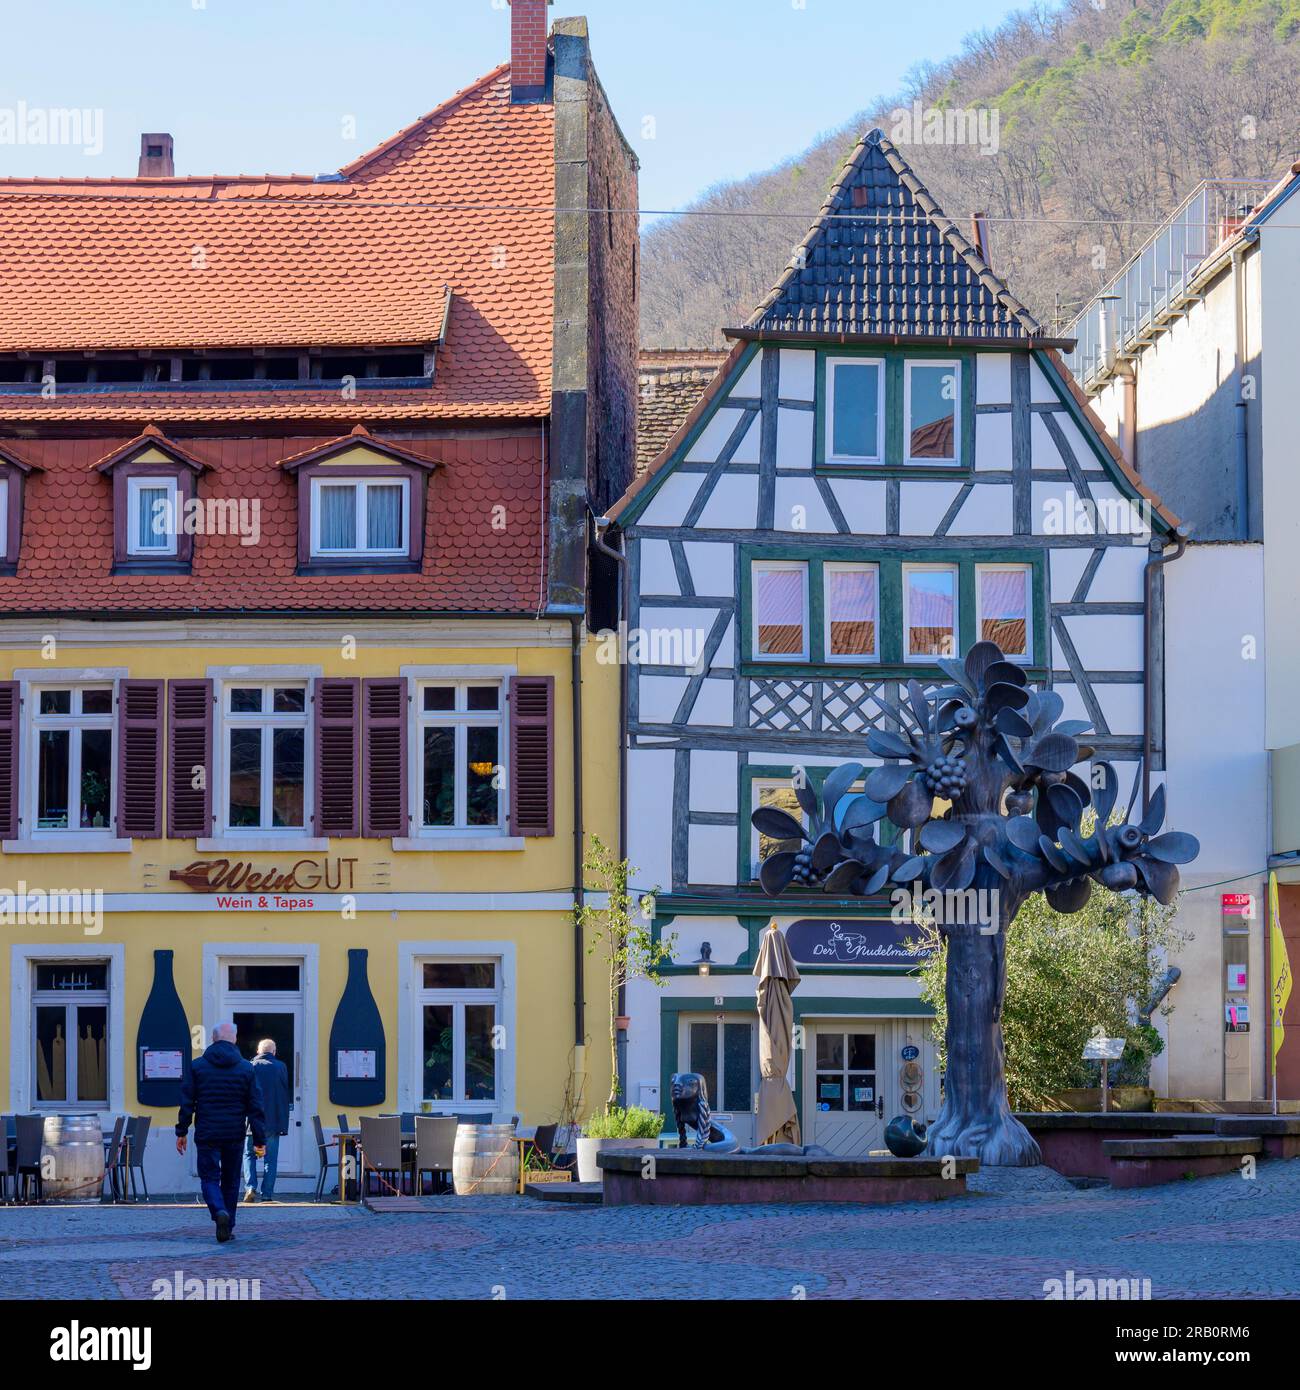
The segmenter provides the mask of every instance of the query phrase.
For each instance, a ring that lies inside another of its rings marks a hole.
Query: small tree
[[[643,978],[660,988],[665,983],[657,970],[671,959],[675,937],[656,942],[628,888],[629,879],[637,872],[626,860],[619,860],[598,836],[593,835],[584,865],[591,889],[607,894],[607,906],[599,909],[584,905],[578,918],[590,941],[589,952],[603,951],[608,971],[609,1036],[611,1064],[611,1089],[605,1110],[617,1107],[622,1091],[617,1042],[618,1005],[620,993],[632,979]]]
[[[1006,991],[1002,1020],[1008,1098],[1014,1109],[1039,1109],[1047,1093],[1095,1084],[1096,1064],[1082,1061],[1083,1045],[1099,1025],[1106,1035],[1127,1040],[1122,1067],[1111,1067],[1114,1080],[1129,1076],[1142,1085],[1151,1059],[1164,1045],[1141,1011],[1156,992],[1165,969],[1165,956],[1182,948],[1191,937],[1174,926],[1175,908],[1163,906],[1153,899],[1104,891],[1093,893],[1086,905],[1073,915],[1057,913],[1037,894],[1025,901],[1007,938]],[[947,963],[942,934],[934,924],[924,925],[918,939],[930,952],[920,972],[922,997],[935,1009],[935,1032],[941,1069],[945,1066],[944,1039],[947,1022],[945,982]],[[1165,1004],[1159,1012],[1167,1016],[1173,1006]]]

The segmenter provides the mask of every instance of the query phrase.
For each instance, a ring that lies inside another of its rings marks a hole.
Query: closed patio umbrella
[[[760,1080],[756,1120],[756,1143],[775,1142],[801,1143],[800,1128],[794,1098],[786,1078],[792,1052],[793,1008],[791,993],[799,983],[800,975],[784,935],[773,920],[761,935],[758,957],[753,972],[758,979],[757,996],[759,1027]]]

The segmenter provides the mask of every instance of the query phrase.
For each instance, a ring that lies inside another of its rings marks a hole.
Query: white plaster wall
[[[1268,761],[1264,737],[1266,658],[1262,646],[1254,659],[1243,659],[1241,635],[1263,630],[1263,552],[1259,545],[1193,545],[1166,569],[1166,698],[1168,827],[1188,831],[1201,839],[1201,853],[1195,864],[1184,867],[1178,924],[1196,935],[1173,961],[1185,972],[1172,997],[1175,1008],[1169,1020],[1168,1084],[1170,1095],[1219,1097],[1222,1093],[1222,969],[1220,893],[1228,890],[1261,894],[1268,849]],[[1253,923],[1249,979],[1254,1019],[1263,1020],[1262,913]],[[1252,1092],[1262,1098],[1265,1029],[1260,1025],[1251,1032]]]
[[[1300,275],[1297,271],[1296,232],[1284,226],[1266,226],[1261,231],[1263,307],[1259,322],[1261,356],[1266,376],[1261,388],[1265,621],[1271,639],[1267,657],[1266,748],[1281,748],[1300,742],[1300,641],[1295,621],[1297,598],[1300,593],[1300,469],[1296,465],[1295,389],[1300,379]],[[1277,219],[1280,224],[1295,224],[1294,199]]]
[[[718,542],[699,542],[689,541],[682,544],[696,593],[701,596],[734,597],[734,548],[729,544]]]
[[[628,778],[633,794],[629,799],[628,830],[628,858],[638,869],[638,882],[650,884],[672,884],[671,842],[672,826],[671,808],[674,794],[674,750],[632,748],[628,750]]]

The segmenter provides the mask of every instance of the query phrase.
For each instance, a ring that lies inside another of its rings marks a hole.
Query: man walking
[[[217,1242],[224,1243],[233,1237],[246,1130],[251,1129],[256,1154],[264,1153],[265,1133],[262,1100],[252,1066],[240,1054],[235,1045],[237,1033],[234,1023],[222,1022],[213,1029],[213,1042],[193,1064],[188,1077],[182,1083],[180,1108],[176,1130],[177,1153],[185,1154],[190,1123],[194,1121],[197,1164],[203,1196],[215,1223]]]
[[[244,1202],[273,1200],[278,1164],[278,1149],[280,1137],[288,1134],[290,1113],[292,1107],[287,1067],[276,1056],[276,1045],[273,1039],[264,1039],[259,1044],[252,1065],[263,1105],[265,1132],[265,1156],[260,1190],[258,1182],[258,1152],[252,1132],[247,1137],[244,1164]]]

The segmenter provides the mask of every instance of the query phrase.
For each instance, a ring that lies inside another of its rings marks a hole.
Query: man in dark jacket
[[[178,1154],[185,1154],[190,1122],[194,1121],[198,1171],[202,1192],[216,1226],[216,1239],[223,1243],[233,1237],[245,1136],[250,1127],[257,1152],[264,1152],[265,1132],[262,1099],[251,1064],[241,1056],[235,1045],[237,1033],[234,1023],[219,1023],[213,1031],[213,1042],[192,1065],[189,1076],[182,1083],[180,1109],[176,1129]]]
[[[288,1134],[290,1113],[292,1107],[287,1067],[276,1056],[275,1040],[265,1039],[259,1043],[252,1065],[263,1105],[266,1136],[264,1164],[260,1189],[258,1183],[258,1156],[254,1136],[250,1133],[247,1139],[244,1163],[244,1198],[246,1202],[258,1200],[273,1201],[278,1162],[278,1147],[280,1138]]]

